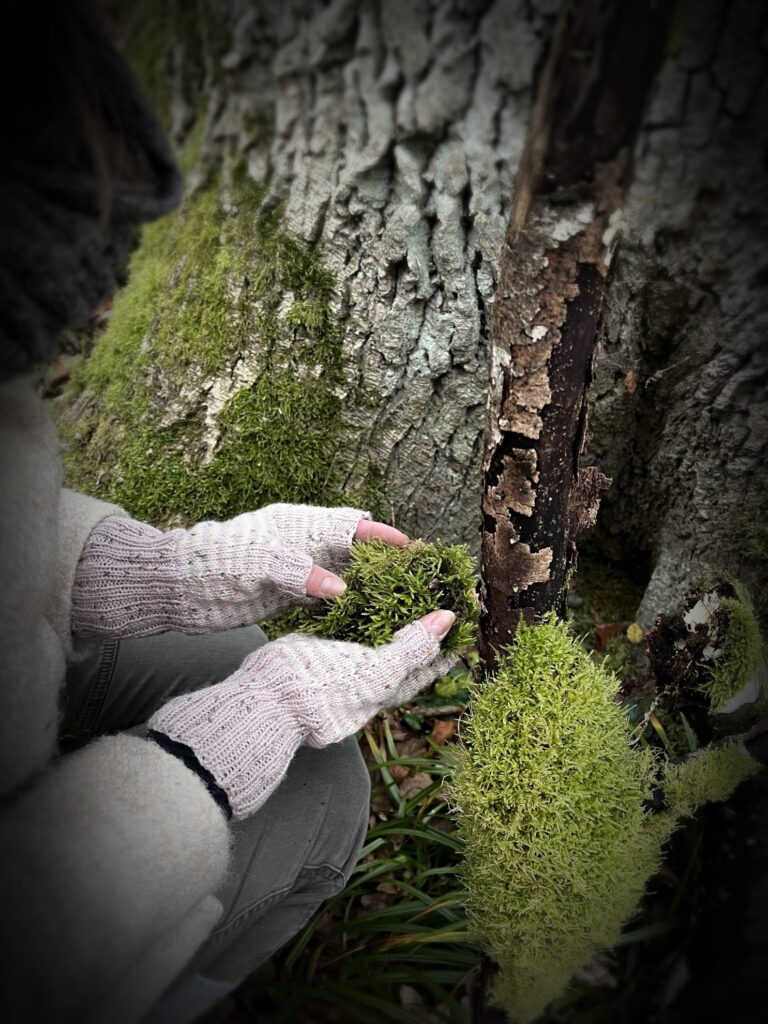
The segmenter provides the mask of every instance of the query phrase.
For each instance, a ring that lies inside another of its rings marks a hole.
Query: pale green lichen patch
[[[331,603],[307,610],[293,625],[304,631],[325,637],[377,646],[390,640],[395,631],[431,611],[442,608],[456,613],[456,622],[441,645],[443,652],[462,652],[473,642],[479,611],[474,589],[476,581],[472,559],[466,546],[414,541],[402,549],[376,540],[353,546],[348,569],[342,575],[348,587],[343,595]]]
[[[681,816],[691,814],[703,800],[723,799],[753,769],[740,753],[702,752],[691,762],[665,769],[650,749],[640,749],[623,709],[616,703],[618,681],[583,650],[564,625],[551,618],[541,626],[519,627],[513,646],[501,653],[497,672],[484,684],[473,687],[471,709],[452,785],[452,796],[465,846],[465,876],[470,917],[490,954],[502,967],[494,996],[516,1021],[533,1021],[595,953],[616,944],[623,924],[634,914],[647,881],[660,863],[662,848]],[[652,815],[647,800],[666,780],[669,786],[668,809]]]
[[[242,175],[225,190],[217,179],[192,194],[174,216],[148,226],[130,265],[128,285],[117,297],[109,326],[91,355],[76,371],[58,419],[68,447],[64,458],[69,484],[123,504],[133,516],[161,524],[225,518],[276,500],[319,503],[349,500],[337,484],[342,414],[340,385],[343,381],[341,331],[330,309],[335,285],[317,253],[283,234],[278,213],[266,214],[260,210],[261,191]],[[212,419],[212,395],[221,384],[224,398]],[[248,364],[246,382],[239,387],[236,366]]]

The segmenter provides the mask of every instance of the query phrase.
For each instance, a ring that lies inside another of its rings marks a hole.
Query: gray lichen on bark
[[[475,541],[478,525],[480,435],[486,386],[487,309],[493,297],[497,263],[527,117],[534,66],[540,52],[548,4],[530,5],[502,0],[490,3],[431,3],[425,0],[372,3],[337,2],[302,24],[293,39],[278,49],[275,61],[277,131],[269,157],[275,169],[269,198],[284,202],[287,230],[309,241],[319,240],[340,285],[339,314],[345,321],[345,350],[354,369],[348,388],[375,397],[375,407],[351,409],[351,442],[361,457],[352,459],[347,484],[353,489],[366,463],[362,453],[375,451],[400,523],[416,533]]]
[[[477,543],[482,418],[487,382],[487,320],[518,160],[524,138],[535,66],[550,29],[557,0],[339,0],[220,4],[212,1],[202,6],[226,42],[217,56],[201,48],[205,100],[203,142],[189,175],[192,189],[209,166],[243,156],[252,179],[266,187],[265,209],[281,208],[283,230],[298,240],[315,246],[338,284],[333,308],[342,325],[346,380],[341,387],[346,431],[339,458],[344,489],[355,492],[372,466],[378,470],[399,525],[417,534]],[[168,54],[172,82],[171,121],[178,142],[185,140],[197,114],[199,91],[178,71],[188,58],[189,42],[177,37]],[[237,374],[227,368],[208,390],[220,403],[238,388]],[[215,445],[215,411],[205,415]]]
[[[606,309],[605,329],[591,393],[589,458],[615,480],[601,510],[598,541],[614,558],[648,554],[653,569],[638,618],[645,625],[680,598],[703,565],[728,566],[758,587],[765,584],[766,563],[745,558],[737,525],[744,507],[761,516],[768,449],[768,349],[765,343],[768,321],[766,239],[768,232],[768,178],[765,161],[768,127],[768,63],[765,46],[768,10],[754,0],[708,1],[682,5],[672,48],[660,75],[635,153],[635,178],[620,217],[612,227],[620,237]]]

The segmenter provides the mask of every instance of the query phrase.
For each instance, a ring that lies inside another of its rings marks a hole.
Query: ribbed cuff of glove
[[[221,630],[259,621],[308,600],[305,587],[313,563],[337,572],[346,562],[358,523],[371,515],[363,510],[276,504],[223,523],[203,522],[190,529],[164,533],[148,525],[120,517],[106,517],[90,534],[77,567],[72,594],[72,630],[77,636],[139,636],[170,630],[192,633]]]
[[[281,545],[268,518],[253,512],[226,523],[201,523],[189,530],[175,530],[167,533],[127,518],[111,517],[104,519],[90,534],[77,567],[72,594],[72,630],[76,635],[134,637],[172,630],[190,633],[217,631],[255,622],[306,600],[306,583],[313,561],[305,552]]]
[[[72,592],[72,632],[79,636],[106,635],[128,637],[161,632],[174,628],[172,624],[185,619],[194,628],[197,617],[187,605],[181,587],[178,553],[178,539],[182,531],[167,533],[127,518],[109,517],[100,522],[89,536],[77,567]]]
[[[279,784],[305,735],[290,702],[279,691],[279,681],[272,676],[255,677],[250,664],[251,655],[239,670],[221,684],[172,699],[155,713],[147,723],[150,729],[190,748],[199,762],[227,795],[233,818],[240,819],[253,813],[264,803]]]

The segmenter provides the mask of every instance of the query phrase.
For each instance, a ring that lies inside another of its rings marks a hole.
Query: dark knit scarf
[[[179,200],[180,182],[177,166],[161,126],[122,57],[104,40],[97,41],[100,79],[109,93],[132,162],[131,182],[114,182],[107,224],[100,203],[98,183],[94,174],[63,162],[54,127],[48,137],[35,140],[34,152],[4,154],[0,171],[0,380],[30,371],[36,365],[54,357],[61,328],[82,326],[99,304],[116,290],[116,278],[124,264],[137,225],[170,211]]]

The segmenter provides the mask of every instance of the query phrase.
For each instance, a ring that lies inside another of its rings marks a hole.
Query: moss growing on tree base
[[[335,284],[315,253],[280,232],[279,214],[260,211],[261,191],[243,174],[225,187],[216,179],[190,196],[175,215],[148,226],[129,268],[128,285],[116,298],[109,326],[90,357],[78,367],[58,413],[60,428],[66,442],[65,465],[69,485],[123,504],[132,515],[161,525],[226,518],[276,500],[319,503],[371,502],[372,493],[346,495],[338,485],[337,456],[341,445],[343,385],[341,331],[330,308]]]
[[[445,652],[460,652],[473,642],[479,609],[474,593],[475,579],[472,560],[466,546],[449,546],[439,542],[414,541],[402,549],[375,540],[353,546],[348,570],[342,574],[347,586],[345,593],[333,602],[307,611],[297,624],[299,629],[321,636],[377,646],[390,640],[395,631],[431,611],[442,608],[454,611],[457,619],[441,646]]]
[[[725,583],[736,596],[719,598],[718,616],[726,616],[727,621],[714,663],[711,667],[704,689],[709,699],[711,710],[717,713],[747,685],[756,669],[761,647],[760,628],[749,595],[743,585],[730,576]]]
[[[634,748],[631,726],[616,700],[617,682],[581,649],[565,626],[552,619],[540,626],[519,628],[513,646],[501,654],[496,676],[473,690],[472,710],[452,788],[461,833],[465,841],[465,871],[469,912],[490,953],[502,969],[494,997],[518,1021],[534,1020],[594,953],[615,944],[623,924],[633,915],[648,879],[658,866],[662,847],[681,815],[691,813],[701,800],[724,798],[755,766],[747,755],[708,751],[698,754],[695,765],[669,769],[670,803],[667,811],[652,816],[645,803],[666,776],[650,751]]]

